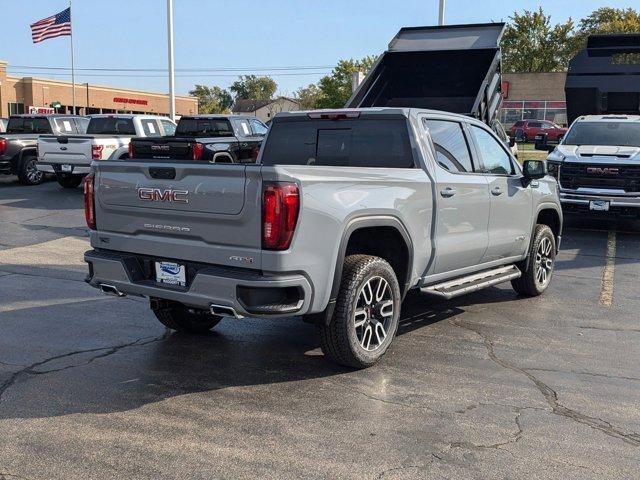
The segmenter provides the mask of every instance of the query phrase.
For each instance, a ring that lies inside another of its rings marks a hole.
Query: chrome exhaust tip
[[[116,286],[104,284],[100,284],[99,287],[102,292],[103,293],[107,295],[119,297],[123,297],[127,295],[127,294],[119,291]]]
[[[214,304],[210,304],[210,313],[213,315],[231,317],[238,319],[244,318],[236,312],[234,308],[227,306],[218,305]]]

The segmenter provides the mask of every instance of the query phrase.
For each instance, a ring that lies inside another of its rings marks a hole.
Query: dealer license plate
[[[155,263],[156,280],[157,282],[171,285],[186,286],[186,270],[185,266],[177,263],[171,262],[160,261]]]
[[[62,165],[61,167],[61,171],[64,172],[72,172],[73,168],[71,165]]]
[[[610,202],[609,201],[601,200],[594,200],[590,201],[589,206],[590,210],[597,211],[609,211]]]

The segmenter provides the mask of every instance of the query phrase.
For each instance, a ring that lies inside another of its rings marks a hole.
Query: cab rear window
[[[233,129],[229,120],[222,118],[218,119],[214,118],[183,118],[179,120],[175,135],[180,136],[220,137],[234,135]]]
[[[88,134],[126,135],[135,135],[136,133],[133,120],[129,118],[105,117],[95,117],[90,120],[87,130]]]
[[[43,117],[15,117],[8,120],[7,133],[41,134],[52,133],[50,124],[48,119]]]
[[[297,121],[275,122],[271,128],[265,144],[262,159],[263,165],[304,165],[394,168],[413,168],[415,164],[410,143],[406,119],[365,119],[332,121],[304,119]]]

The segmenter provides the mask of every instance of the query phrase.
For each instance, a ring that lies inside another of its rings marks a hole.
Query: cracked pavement
[[[521,300],[505,285],[445,303],[418,294],[408,295],[398,336],[381,364],[365,371],[350,371],[324,362],[311,326],[295,320],[225,320],[209,335],[197,337],[167,332],[154,318],[143,299],[105,297],[85,284],[82,257],[86,245],[81,191],[63,191],[53,182],[27,189],[8,177],[0,180],[0,479],[314,478],[423,479],[636,479],[640,470],[640,331],[638,285],[640,270],[640,228],[618,224],[612,306],[599,304],[610,224],[574,222],[565,230],[556,279],[544,297]]]

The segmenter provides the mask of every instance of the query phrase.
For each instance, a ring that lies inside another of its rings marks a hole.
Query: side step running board
[[[521,271],[514,265],[492,269],[437,284],[421,288],[422,292],[439,296],[444,298],[449,299],[478,290],[521,277]]]

